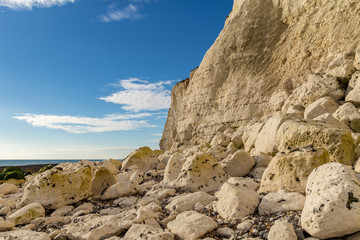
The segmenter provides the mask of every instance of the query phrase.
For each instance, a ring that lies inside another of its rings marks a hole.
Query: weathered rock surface
[[[165,208],[169,211],[175,212],[178,214],[187,211],[192,210],[196,203],[201,203],[202,205],[206,205],[212,202],[215,198],[215,197],[208,194],[204,192],[198,191],[200,192],[190,193],[186,193],[173,198],[172,199],[168,205],[167,204]]]
[[[212,138],[222,126],[231,126],[238,127],[246,124],[252,119],[259,119],[265,115],[270,116],[283,103],[286,96],[291,94],[296,87],[308,81],[310,83],[301,94],[300,103],[307,106],[321,97],[330,96],[339,101],[342,93],[336,78],[349,78],[355,67],[359,68],[359,53],[355,54],[359,40],[359,30],[360,20],[357,16],[360,6],[351,0],[337,1],[299,1],[277,0],[271,1],[235,0],[232,12],[227,20],[224,28],[215,42],[205,55],[198,69],[192,73],[190,78],[177,84],[173,89],[171,106],[161,143],[162,150],[170,149],[174,142],[190,144],[210,142]]]
[[[71,206],[64,206],[55,210],[55,211],[50,215],[55,217],[58,216],[65,216],[70,214],[74,209],[74,207],[70,205]]]
[[[235,221],[240,220],[246,216],[254,213],[259,203],[259,197],[258,193],[251,189],[241,186],[234,185],[227,182],[223,184],[219,191],[216,194],[218,201],[215,203],[214,208],[219,214],[223,218],[228,221]]]
[[[261,154],[258,154],[254,156],[253,157],[254,160],[256,164],[255,167],[257,168],[261,167],[265,167],[266,168],[269,164],[272,159],[269,155],[263,153],[259,153]]]
[[[130,227],[130,228],[126,233],[123,239],[124,240],[135,240],[139,239],[148,240],[172,240],[174,239],[174,235],[172,233],[168,232],[164,232],[161,228],[157,228],[149,225],[143,224],[135,224]]]
[[[175,185],[175,181],[178,177],[181,171],[183,165],[186,159],[184,154],[178,152],[176,153],[170,157],[165,168],[164,177],[163,182],[166,184],[170,186],[174,186]]]
[[[353,104],[357,107],[360,107],[360,72],[355,72],[349,82],[349,84],[347,90],[347,94],[345,99],[347,102],[351,102]]]
[[[155,169],[159,163],[158,157],[162,152],[158,150],[153,151],[148,147],[142,147],[129,154],[123,161],[121,169],[124,170],[130,167],[131,166],[136,165],[141,172],[146,172],[150,170]]]
[[[342,129],[349,130],[351,129],[346,125],[337,119],[331,114],[327,113],[326,113],[324,114],[323,114],[314,118],[313,120],[316,121],[326,122],[332,124],[337,127]]]
[[[0,232],[10,231],[11,230],[15,227],[15,223],[7,221],[0,221]]]
[[[102,239],[106,237],[110,237],[119,234],[128,229],[134,224],[141,223],[147,219],[155,218],[158,216],[148,207],[141,207],[137,210],[135,209],[125,212],[123,212],[117,215],[102,216],[94,215],[87,215],[82,217],[78,217],[76,221],[73,222],[66,226],[67,230],[67,237],[72,240],[83,240]]]
[[[210,191],[217,190],[222,184],[226,178],[226,174],[223,170],[220,165],[215,158],[210,155],[206,153],[199,153],[187,158],[181,169],[180,173],[176,180],[175,187],[194,192],[201,190],[202,191]]]
[[[36,232],[28,230],[15,230],[17,231],[6,232],[0,233],[0,239],[3,240],[13,239],[30,240],[35,240],[33,239],[40,240],[51,240],[50,236],[48,234],[39,232]]]
[[[334,112],[333,116],[340,121],[351,128],[354,132],[360,132],[360,114],[359,109],[356,108],[352,103],[348,102],[338,108],[336,112]]]
[[[323,97],[310,104],[310,105],[306,107],[304,114],[304,118],[307,119],[313,119],[319,116],[327,113],[332,114],[339,108],[339,105],[333,98],[329,97]]]
[[[293,91],[292,95],[289,97],[288,102],[293,103],[300,103],[300,105],[304,107],[308,107],[312,103],[321,98],[328,96],[332,98],[336,101],[341,99],[344,95],[344,92],[336,78],[337,77],[332,77],[324,75],[309,74],[306,84],[301,85]],[[285,103],[284,108],[287,104]]]
[[[243,186],[241,187],[247,188],[252,190],[257,191],[260,185],[260,183],[256,180],[251,178],[233,177],[231,178],[229,178],[227,182],[230,184],[238,186]]]
[[[93,175],[94,163],[89,161],[82,161],[78,163],[67,163],[61,164],[50,170],[37,175],[32,181],[26,184],[22,201],[23,204],[27,204],[33,202],[38,202],[46,208],[55,209],[70,204],[75,203],[90,196],[91,194],[91,182]]]
[[[254,123],[256,124],[251,124],[246,126],[244,130],[243,136],[244,148],[245,151],[250,152],[252,148],[254,148],[256,140],[260,131],[261,131],[264,125],[264,123]]]
[[[351,167],[343,165],[339,163],[329,163],[315,169],[309,176],[306,191],[306,199],[304,208],[302,212],[301,223],[303,229],[313,236],[322,239],[336,237],[340,237],[360,230],[360,183]]]
[[[45,210],[41,204],[36,202],[31,204],[30,204],[20,209],[9,216],[8,215],[7,220],[12,222],[16,225],[25,224],[29,223],[34,219],[45,216]]]
[[[13,193],[17,193],[20,192],[19,188],[14,184],[6,183],[2,183],[0,186],[0,194],[4,194],[5,195]]]
[[[271,228],[268,237],[269,240],[278,240],[282,239],[291,240],[296,240],[298,239],[293,227],[290,223],[283,221],[276,221],[274,225]]]
[[[214,147],[219,145],[223,147],[227,147],[228,145],[231,141],[231,137],[226,135],[227,134],[221,133],[217,133],[212,140],[210,144]]]
[[[270,118],[265,124],[257,136],[257,138],[255,142],[255,148],[257,152],[271,153],[275,152],[277,148],[276,143],[276,133],[280,126],[287,120],[288,120],[288,117],[283,116],[280,114],[276,114],[276,115]]]
[[[108,187],[113,185],[117,182],[117,178],[116,177],[119,172],[119,167],[121,167],[121,164],[118,164],[116,160],[105,160],[101,165],[94,173],[94,175],[92,179],[91,190],[93,199],[94,198],[100,198],[101,196]]]
[[[286,152],[277,154],[270,163],[268,167],[265,171],[262,177],[259,192],[276,192],[281,189],[284,189],[288,191],[293,192],[305,193],[306,185],[308,177],[315,168],[324,164],[330,162],[329,155],[327,151],[320,149],[315,149],[311,147],[307,148],[295,150],[291,152]]]
[[[218,224],[212,219],[203,214],[198,213],[194,211],[187,211],[177,216],[176,219],[168,223],[167,227],[168,227],[170,231],[178,236],[182,239],[187,240],[195,240],[203,236],[207,233],[218,227]]]
[[[118,179],[116,183],[110,187],[103,193],[102,198],[102,199],[106,200],[107,199],[113,199],[131,195],[136,194],[139,190],[139,182],[138,175],[141,174],[137,171],[136,171],[131,174],[125,173],[123,173],[118,175]]]
[[[355,159],[353,138],[351,136],[351,131],[345,129],[341,129],[336,126],[329,123],[310,121],[312,120],[300,121],[293,121],[289,120],[282,124],[277,133],[277,139],[279,151],[283,151],[289,149],[294,149],[307,146],[312,145],[316,148],[323,148],[328,151],[330,157],[330,161],[343,163],[349,165],[353,163]]]
[[[354,56],[353,54],[345,53],[341,53],[337,55],[335,55],[333,60],[329,63],[328,68],[326,72],[330,75],[336,77],[342,81],[347,82],[347,81],[355,71],[354,62]]]
[[[232,155],[227,158],[223,161],[221,162],[221,166],[227,174],[233,177],[242,177],[247,175],[255,164],[255,162],[249,153],[243,150],[238,150]]]
[[[258,210],[259,214],[262,215],[280,212],[294,211],[298,211],[303,209],[305,202],[305,196],[301,195],[300,193],[294,192],[287,192],[283,190],[279,190],[278,192],[274,193],[270,193],[264,196],[261,201],[259,205]]]

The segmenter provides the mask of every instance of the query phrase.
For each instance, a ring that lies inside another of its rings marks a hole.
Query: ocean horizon
[[[0,167],[9,166],[23,166],[41,164],[57,164],[69,162],[75,163],[85,159],[38,159],[40,160],[34,159],[17,159],[11,160],[1,159],[0,162]],[[84,160],[95,161],[102,161],[105,159],[86,159]]]

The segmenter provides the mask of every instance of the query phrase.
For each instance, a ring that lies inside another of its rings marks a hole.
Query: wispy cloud
[[[145,16],[138,11],[143,7],[143,3],[149,3],[158,1],[156,0],[128,0],[128,4],[126,6],[119,8],[116,3],[113,3],[109,5],[106,13],[99,16],[98,17],[99,21],[104,22],[120,21],[128,19],[131,20],[136,20],[140,19],[144,17]]]
[[[102,118],[95,118],[75,116],[63,115],[65,116],[51,115],[25,114],[18,115],[13,117],[16,119],[25,121],[35,127],[43,127],[53,129],[57,129],[66,131],[70,133],[79,133],[102,132],[116,131],[127,130],[133,130],[138,129],[142,127],[155,127],[147,122],[146,120],[141,120],[141,118],[149,117],[153,114],[147,113],[142,113],[138,114],[117,114],[107,115]]]
[[[165,86],[171,85],[173,81],[163,81],[156,83],[150,83],[146,81],[142,80],[138,78],[132,78],[128,79],[123,79],[118,81],[118,83],[112,84],[110,86],[122,88],[122,90],[114,93],[110,96],[99,98],[100,99],[109,102],[124,105],[122,109],[129,111],[134,111],[136,112],[144,110],[151,111],[155,111],[169,108],[171,101],[171,94],[170,90],[166,89]]]
[[[109,6],[107,13],[99,16],[98,18],[101,22],[105,22],[120,21],[125,19],[129,19],[134,20],[139,19],[143,16],[138,13],[139,7],[136,5],[132,4],[128,4],[127,6],[121,9],[117,9],[111,6],[110,8]]]
[[[40,7],[44,8],[49,7],[56,5],[60,6],[65,4],[68,3],[73,3],[76,1],[74,0],[0,0],[0,6],[3,7],[7,7],[13,9],[31,9],[34,7]]]

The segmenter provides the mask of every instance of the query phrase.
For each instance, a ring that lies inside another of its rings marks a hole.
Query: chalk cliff
[[[345,65],[348,60],[353,63],[355,52],[360,42],[360,6],[356,0],[271,0],[235,0],[233,9],[226,21],[225,25],[215,42],[205,55],[199,67],[192,72],[190,78],[179,83],[172,89],[172,101],[164,131],[160,144],[161,149],[168,150],[174,143],[181,144],[193,144],[210,142],[213,136],[220,130],[230,127],[238,127],[271,115],[282,107],[285,101],[295,88],[305,82],[311,73],[334,76],[346,82],[354,71],[353,65],[338,69],[338,65]]]

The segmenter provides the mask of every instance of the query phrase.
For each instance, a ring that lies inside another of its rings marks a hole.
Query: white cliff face
[[[354,66],[355,51],[360,43],[358,35],[360,20],[357,16],[360,6],[351,0],[338,1],[312,0],[235,0],[233,10],[226,21],[224,28],[215,42],[206,54],[198,69],[193,71],[190,78],[177,84],[172,91],[172,102],[162,139],[160,145],[163,150],[169,150],[174,143],[188,144],[209,143],[214,135],[227,127],[238,127],[270,115],[280,106],[286,98],[298,86],[306,81],[309,74],[315,73],[340,78],[346,82],[348,76],[356,70]]]

